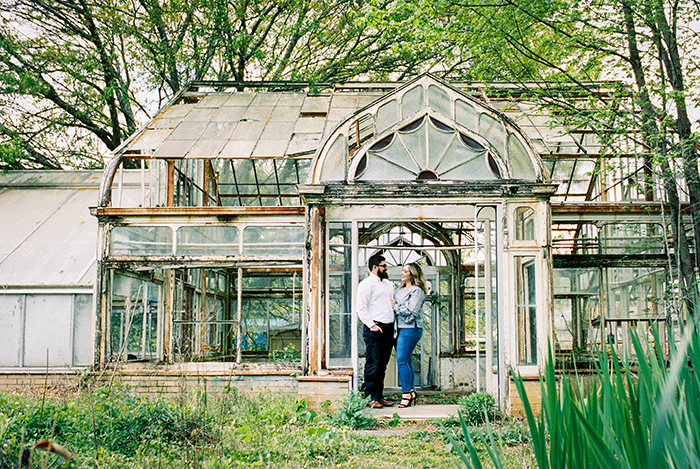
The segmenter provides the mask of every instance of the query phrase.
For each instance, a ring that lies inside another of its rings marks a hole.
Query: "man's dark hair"
[[[368,268],[371,272],[372,271],[374,266],[379,266],[380,263],[385,260],[381,253],[376,253],[370,257],[368,263]]]

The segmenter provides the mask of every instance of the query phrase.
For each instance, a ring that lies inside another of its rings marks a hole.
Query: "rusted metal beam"
[[[93,215],[100,217],[108,217],[169,216],[248,216],[252,215],[257,216],[296,215],[300,216],[304,214],[304,207],[300,206],[287,206],[283,207],[277,206],[234,207],[212,206],[206,207],[143,207],[139,208],[105,207],[101,207],[93,208]]]
[[[322,256],[318,249],[313,249],[311,254],[310,283],[310,293],[309,308],[310,312],[309,323],[309,374],[317,374],[320,370],[320,322],[322,305],[321,304],[321,283],[320,281]],[[318,240],[321,230],[322,217],[319,206],[311,208],[311,226],[314,239]]]
[[[658,202],[567,202],[563,203],[551,203],[552,214],[581,213],[662,213],[670,213],[670,207],[666,204]],[[690,211],[690,204],[682,204],[681,211]]]
[[[647,254],[591,255],[555,255],[553,257],[553,268],[612,267],[667,267],[669,262],[669,257],[665,254]]]
[[[167,188],[166,205],[171,208],[174,204],[174,186],[175,182],[174,179],[175,169],[175,165],[174,160],[170,159],[167,162]]]
[[[130,269],[143,267],[160,268],[184,268],[209,267],[254,269],[259,272],[265,269],[277,272],[281,268],[298,269],[304,259],[300,256],[259,256],[255,257],[249,256],[212,256],[208,257],[188,256],[179,257],[171,256],[157,256],[142,258],[131,258],[122,256],[105,259],[103,264],[108,268],[115,268]]]

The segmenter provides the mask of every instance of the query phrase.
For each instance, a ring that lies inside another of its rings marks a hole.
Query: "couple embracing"
[[[397,366],[402,388],[402,398],[398,407],[408,407],[417,400],[414,385],[415,375],[412,362],[412,352],[422,335],[422,307],[427,291],[427,283],[419,265],[415,263],[406,264],[403,268],[400,287],[394,293],[394,286],[388,279],[386,259],[378,253],[370,257],[368,265],[371,274],[359,284],[357,292],[357,314],[363,325],[363,337],[366,349],[366,359],[364,377],[365,397],[370,396],[369,407],[380,408],[394,405],[383,396],[385,374],[394,344],[396,348]]]

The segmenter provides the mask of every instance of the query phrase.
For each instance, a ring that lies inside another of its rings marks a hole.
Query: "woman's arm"
[[[413,324],[422,312],[422,306],[426,296],[424,291],[420,288],[416,288],[404,299],[399,303],[398,301],[394,309],[395,313],[407,324]]]

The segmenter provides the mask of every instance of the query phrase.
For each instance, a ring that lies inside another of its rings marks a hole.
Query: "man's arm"
[[[362,281],[358,286],[357,293],[357,311],[358,317],[362,323],[366,325],[371,331],[382,331],[374,322],[371,317],[368,307],[371,296],[372,288],[373,285],[369,282]]]

